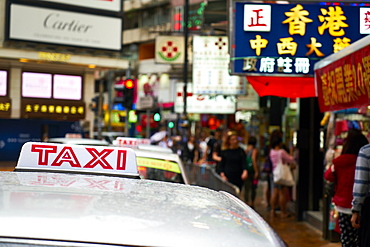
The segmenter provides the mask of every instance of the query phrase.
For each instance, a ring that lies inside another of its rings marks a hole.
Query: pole
[[[148,108],[146,111],[147,120],[146,125],[146,138],[150,138],[150,111]]]
[[[107,84],[108,92],[108,110],[107,108],[108,114],[108,131],[111,132],[112,130],[111,112],[112,106],[112,94],[113,76],[113,71],[109,70],[111,71],[108,71],[108,86]]]
[[[185,1],[184,8],[184,23],[183,27],[184,35],[184,45],[185,49],[184,54],[184,61],[183,74],[184,86],[183,91],[184,91],[183,95],[184,103],[183,114],[186,121],[187,119],[187,96],[188,70],[188,35],[189,37],[188,29],[188,25],[189,5],[189,0],[183,0]]]
[[[125,112],[126,112],[125,123],[125,132],[127,137],[129,137],[129,123],[128,119],[129,115],[129,110],[131,110],[126,107]],[[130,79],[131,75],[131,60],[129,60],[129,65],[127,69],[126,70],[126,79]]]
[[[99,90],[98,107],[98,138],[99,140],[102,139],[102,115],[103,97],[103,92],[104,88],[103,81],[101,78],[99,81]]]

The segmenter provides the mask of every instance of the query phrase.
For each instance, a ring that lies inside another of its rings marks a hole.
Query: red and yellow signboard
[[[315,70],[315,77],[319,103],[321,112],[338,110],[357,107],[370,104],[370,46],[366,46],[322,68]]]

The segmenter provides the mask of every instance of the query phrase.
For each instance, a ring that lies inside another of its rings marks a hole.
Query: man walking
[[[359,228],[359,247],[366,247],[370,246],[370,186],[370,143],[360,149],[356,163],[355,179],[354,184],[353,191],[352,212],[351,223],[354,228]]]

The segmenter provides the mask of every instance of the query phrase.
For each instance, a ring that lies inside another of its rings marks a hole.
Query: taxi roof
[[[117,177],[95,176],[84,174],[46,173],[31,172],[0,172],[0,186],[2,193],[0,200],[0,237],[46,240],[53,240],[101,244],[116,244],[133,246],[245,246],[246,242],[250,246],[284,246],[283,242],[260,216],[238,199],[225,192],[218,192],[201,187],[147,180],[140,180]]]

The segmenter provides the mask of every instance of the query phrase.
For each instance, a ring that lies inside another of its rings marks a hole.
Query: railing
[[[216,172],[214,163],[203,163],[199,164],[187,163],[189,164],[184,164],[186,173],[188,177],[190,184],[195,185],[206,187],[218,191],[225,191],[239,198],[240,191],[238,187],[228,182],[223,180],[217,172]]]

